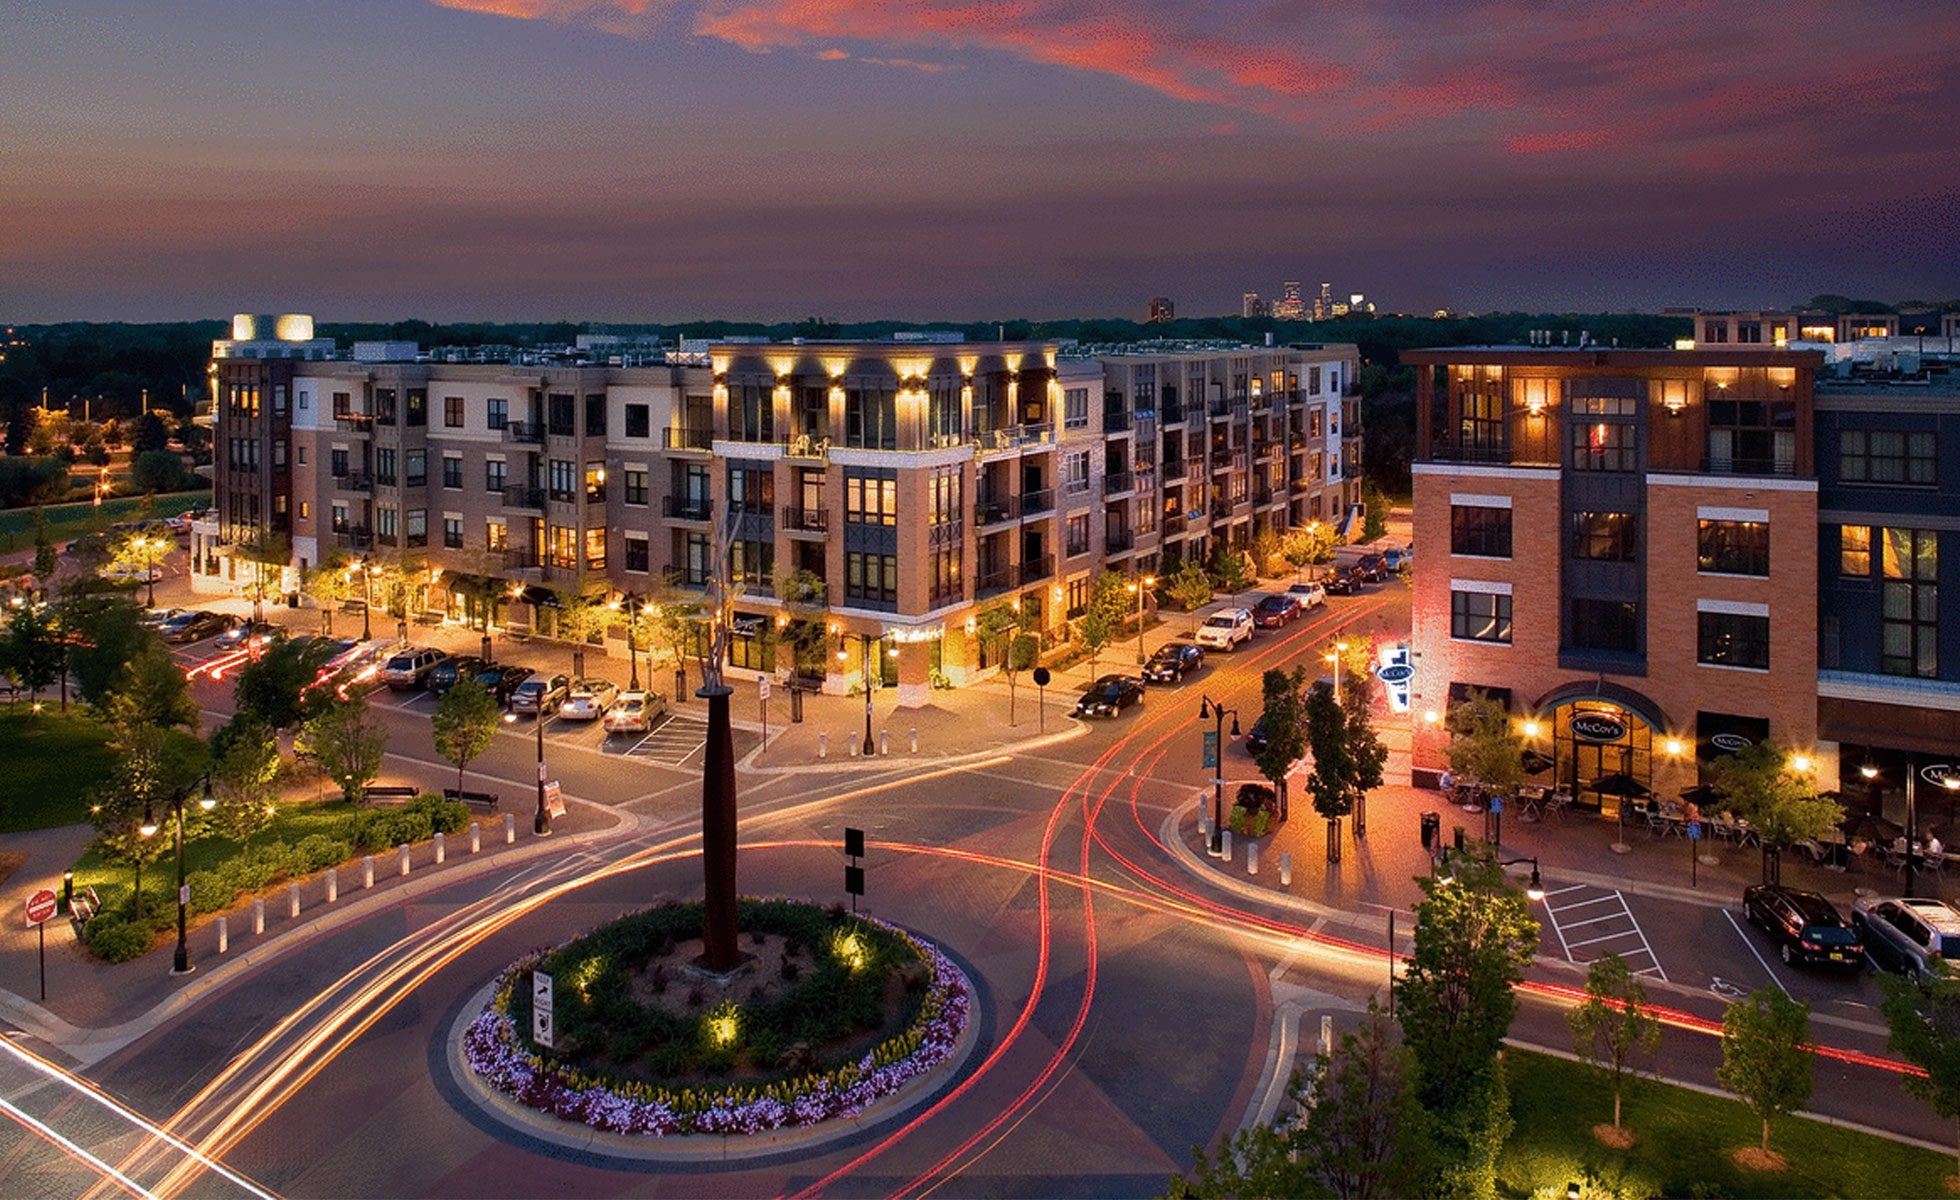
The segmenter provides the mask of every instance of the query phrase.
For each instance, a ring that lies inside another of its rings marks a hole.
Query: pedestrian
[[[1443,795],[1454,802],[1455,779],[1450,769],[1445,767],[1438,777],[1438,786]]]

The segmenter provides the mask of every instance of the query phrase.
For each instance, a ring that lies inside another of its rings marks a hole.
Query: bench
[[[370,786],[363,789],[362,798],[363,803],[378,800],[411,800],[420,794],[420,789],[412,786]]]
[[[451,788],[444,788],[442,794],[445,800],[462,802],[466,804],[482,805],[493,811],[498,809],[500,800],[499,795],[494,793],[468,791]]]

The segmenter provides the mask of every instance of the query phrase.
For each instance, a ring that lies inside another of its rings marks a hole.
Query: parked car
[[[1222,610],[1206,618],[1196,633],[1196,641],[1203,647],[1230,650],[1250,640],[1253,635],[1254,624],[1252,614],[1246,608]]]
[[[1761,884],[1746,888],[1742,900],[1747,919],[1766,930],[1778,944],[1784,963],[1819,962],[1861,967],[1865,953],[1857,933],[1824,895],[1777,884]]]
[[[1381,556],[1384,570],[1388,573],[1395,573],[1399,571],[1408,559],[1407,552],[1399,548],[1389,548],[1383,552]]]
[[[1331,569],[1325,581],[1325,591],[1329,596],[1337,595],[1344,596],[1351,595],[1356,591],[1357,583],[1355,574],[1350,568],[1337,566]]]
[[[230,618],[217,613],[193,610],[179,613],[161,625],[157,631],[165,642],[175,644],[187,644],[203,640],[223,631],[230,622]]]
[[[243,649],[261,649],[281,633],[280,627],[264,621],[236,620],[218,634],[213,645],[221,650],[228,651]]]
[[[1292,622],[1301,613],[1299,601],[1289,594],[1273,594],[1262,597],[1253,608],[1254,624],[1260,628],[1277,628]]]
[[[145,626],[152,629],[158,629],[169,621],[190,611],[179,608],[160,608],[147,610],[140,616],[140,622]]]
[[[583,679],[574,683],[559,706],[558,713],[561,719],[574,720],[593,720],[601,717],[619,694],[617,686],[609,681],[601,679]]]
[[[1257,755],[1263,752],[1267,745],[1267,736],[1263,724],[1264,716],[1260,716],[1252,725],[1245,735],[1244,744],[1247,753],[1251,755]]]
[[[377,677],[394,691],[402,691],[422,688],[435,668],[448,656],[444,652],[431,647],[402,647],[384,663]]]
[[[1293,596],[1303,608],[1311,608],[1325,605],[1327,598],[1327,590],[1320,582],[1296,582],[1288,587],[1288,594]]]
[[[1938,899],[1859,897],[1853,902],[1850,922],[1875,965],[1916,978],[1926,979],[1934,973],[1934,960],[1960,961],[1960,911]]]
[[[603,725],[607,733],[643,733],[649,730],[653,721],[665,713],[665,698],[659,694],[642,691],[629,691],[620,695],[606,711],[603,718]]]
[[[1362,556],[1353,566],[1353,573],[1359,581],[1371,583],[1381,582],[1387,574],[1383,555],[1370,553]]]
[[[1205,648],[1190,642],[1173,642],[1157,648],[1143,668],[1143,678],[1149,684],[1171,684],[1181,682],[1186,675],[1202,666],[1205,658]]]
[[[490,666],[478,656],[461,656],[447,659],[437,665],[430,673],[427,684],[428,690],[441,695],[464,680],[473,680]]]
[[[109,582],[131,584],[143,584],[149,582],[160,582],[163,578],[161,565],[153,564],[146,568],[139,566],[113,566],[103,568],[99,574],[100,578]]]
[[[535,670],[527,666],[504,664],[486,664],[475,677],[476,682],[488,690],[500,705],[510,706],[516,689],[535,675]]]
[[[547,676],[533,675],[519,684],[511,694],[509,705],[512,712],[530,712],[542,714],[562,703],[568,693],[571,680],[563,673]]]
[[[1095,716],[1115,716],[1125,708],[1143,701],[1143,685],[1141,680],[1135,677],[1112,674],[1100,677],[1088,686],[1076,705],[1073,715],[1078,717]]]

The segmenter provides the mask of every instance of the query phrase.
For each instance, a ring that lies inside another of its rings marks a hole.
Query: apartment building
[[[995,665],[975,632],[984,607],[1015,602],[1057,634],[1085,607],[1092,582],[1106,568],[1146,575],[1296,523],[1349,521],[1358,498],[1359,401],[1346,395],[1359,363],[1354,346],[1065,348],[1051,342],[714,343],[702,354],[596,364],[570,355],[459,364],[389,346],[330,361],[229,357],[215,360],[218,517],[195,530],[199,586],[232,589],[251,576],[240,557],[249,547],[283,539],[291,549],[281,591],[295,591],[301,573],[327,562],[380,558],[428,575],[421,606],[457,621],[545,623],[565,592],[646,596],[666,578],[701,588],[723,562],[738,592],[732,665],[739,670],[799,673],[840,691],[867,674],[899,690],[900,703],[924,703],[934,682],[958,684]]]
[[[1418,369],[1418,454],[1413,468],[1415,539],[1425,550],[1414,588],[1414,776],[1431,783],[1445,762],[1444,712],[1476,688],[1518,713],[1532,748],[1552,759],[1551,775],[1583,807],[1614,816],[1624,793],[1646,789],[1668,797],[1698,783],[1712,760],[1762,738],[1816,757],[1818,483],[1813,462],[1814,381],[1822,353],[1750,347],[1662,351],[1506,347],[1429,350],[1402,355]]]

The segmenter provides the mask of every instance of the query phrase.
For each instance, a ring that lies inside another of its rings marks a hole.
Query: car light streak
[[[250,650],[241,650],[216,656],[186,670],[187,680],[194,680],[201,674],[207,674],[214,680],[221,680],[226,669],[249,658]]]

